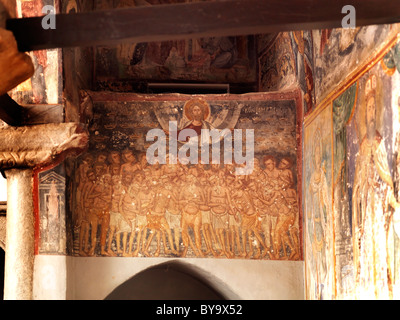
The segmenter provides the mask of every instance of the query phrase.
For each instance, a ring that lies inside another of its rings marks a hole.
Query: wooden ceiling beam
[[[211,1],[149,6],[83,13],[63,14],[56,15],[56,29],[42,29],[42,17],[15,19],[7,19],[7,29],[13,31],[21,51],[26,51],[64,47],[110,45],[126,42],[136,43],[141,42],[164,41],[188,38],[230,36],[270,33],[285,31],[338,28],[342,27],[342,19],[346,16],[341,12],[344,5],[352,5],[356,10],[356,26],[362,26],[376,24],[387,24],[400,22],[400,1],[386,0],[339,0],[331,1],[309,0],[292,0],[288,1],[276,0],[221,0]]]

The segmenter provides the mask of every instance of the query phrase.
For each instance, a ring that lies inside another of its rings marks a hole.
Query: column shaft
[[[7,222],[6,226],[7,230],[6,243],[5,268],[4,300],[32,300],[33,284],[34,245],[35,240],[33,201],[33,195],[32,191],[33,183],[33,173],[32,169],[12,169],[6,171],[7,181]]]

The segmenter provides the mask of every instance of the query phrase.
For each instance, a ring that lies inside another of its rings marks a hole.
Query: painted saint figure
[[[332,246],[330,244],[332,240],[331,234],[330,214],[331,216],[330,203],[328,192],[328,187],[324,169],[322,165],[322,138],[319,130],[314,134],[313,151],[313,172],[310,180],[309,191],[311,195],[311,209],[308,213],[308,233],[312,254],[312,264],[315,287],[315,298],[320,299],[329,298],[330,284],[327,276],[329,265],[329,254]]]
[[[356,158],[352,205],[353,223],[352,229],[353,233],[353,246],[354,266],[356,273],[356,287],[361,288],[359,293],[364,298],[388,299],[392,292],[392,277],[390,265],[388,261],[389,256],[387,252],[387,220],[391,214],[390,205],[393,209],[400,207],[394,196],[393,182],[391,177],[384,140],[376,128],[376,78],[373,74],[366,83],[366,134],[362,139],[359,152]]]

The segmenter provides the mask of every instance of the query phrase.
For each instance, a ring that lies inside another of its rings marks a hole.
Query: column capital
[[[62,123],[60,124],[48,124],[19,127],[8,126],[0,130],[0,141],[3,141],[0,145],[0,170],[8,170],[14,168],[33,168],[48,165],[68,155],[77,155],[86,149],[87,144],[89,140],[89,136],[85,126],[79,123]]]

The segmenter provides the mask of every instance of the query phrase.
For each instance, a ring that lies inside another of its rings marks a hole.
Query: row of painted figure
[[[261,161],[255,157],[253,173],[246,175],[235,175],[235,165],[204,164],[190,165],[174,164],[148,165],[145,156],[141,156],[139,162],[131,151],[127,150],[121,154],[117,152],[96,155],[86,154],[76,172],[75,219],[76,248],[79,242],[79,255],[90,256],[97,254],[104,256],[157,256],[161,254],[185,257],[190,249],[196,257],[214,256],[213,257],[268,259],[285,259],[296,260],[300,258],[299,243],[299,222],[297,196],[292,170],[293,164],[289,158],[277,159],[272,156],[264,156]]]

